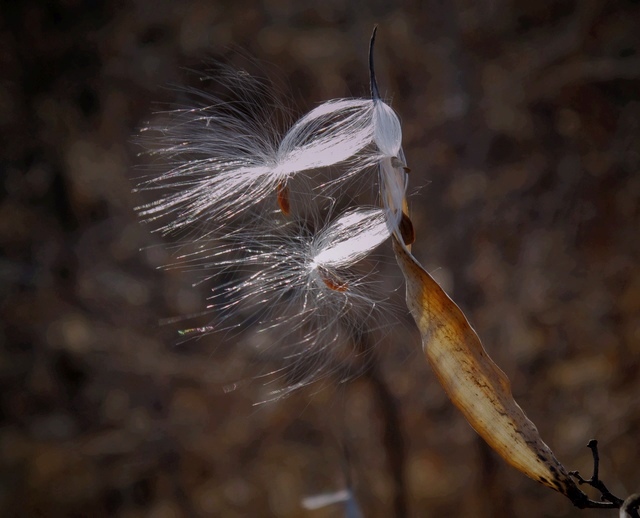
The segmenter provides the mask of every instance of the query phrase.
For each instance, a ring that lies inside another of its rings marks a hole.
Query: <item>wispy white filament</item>
[[[372,141],[372,102],[364,99],[328,100],[297,121],[284,137],[278,151],[278,156],[282,164],[278,168],[290,174],[334,165],[351,158]]]
[[[390,237],[385,212],[380,209],[361,209],[351,211],[337,219],[323,232],[318,235],[314,241],[314,248],[318,249],[313,259],[313,263],[326,268],[335,268],[346,267],[359,261],[365,257],[375,248]]]
[[[173,267],[202,272],[202,282],[215,281],[207,309],[215,314],[213,325],[197,329],[198,333],[217,331],[247,331],[249,327],[263,339],[258,341],[259,347],[267,351],[277,348],[284,359],[293,367],[305,365],[305,374],[298,383],[305,384],[331,371],[331,357],[351,342],[348,328],[380,325],[380,313],[389,310],[387,303],[389,294],[376,290],[377,283],[371,275],[371,267],[360,268],[358,264],[390,236],[384,210],[379,208],[361,208],[350,210],[330,221],[318,216],[319,228],[315,229],[296,219],[267,218],[259,222],[259,233],[252,229],[239,229],[222,240],[203,242],[193,251],[180,255]],[[222,277],[228,280],[220,284]]]
[[[372,124],[373,102],[363,99],[344,99],[325,102],[295,122],[281,139],[276,138],[268,120],[261,120],[260,107],[247,103],[237,106],[210,98],[210,105],[196,109],[175,111],[170,126],[147,128],[160,133],[160,147],[152,153],[167,158],[171,166],[168,171],[142,183],[139,190],[162,190],[161,198],[136,208],[146,221],[160,218],[171,219],[161,224],[160,229],[165,234],[196,222],[221,225],[245,209],[262,201],[295,175],[348,162],[351,174],[372,165],[376,158],[365,157],[355,160],[357,153],[372,142],[374,128]]]
[[[205,102],[198,107],[167,112],[170,121],[147,128],[153,148],[149,153],[160,157],[167,170],[141,183],[139,190],[159,192],[159,197],[137,209],[145,221],[158,220],[157,229],[166,234],[175,233],[185,250],[171,267],[200,271],[202,283],[212,283],[207,309],[216,315],[211,325],[188,331],[202,334],[218,330],[243,332],[253,328],[261,338],[258,348],[277,349],[282,360],[295,366],[304,364],[303,373],[288,390],[317,378],[327,366],[327,351],[334,357],[364,329],[378,325],[389,294],[378,289],[365,259],[392,234],[402,241],[401,220],[406,202],[407,174],[400,122],[393,109],[379,98],[371,61],[372,99],[341,99],[324,102],[290,125],[284,133],[276,131],[273,121],[283,119],[276,103],[264,102],[262,86],[243,73],[223,75],[239,98],[229,102],[197,93]],[[290,191],[297,179],[308,179],[320,171],[333,176],[320,187],[333,186],[362,172],[362,184],[374,185],[376,169],[380,188],[381,207],[352,207],[333,218],[335,207],[345,205],[324,192],[328,205],[321,210],[317,191],[292,210],[288,198],[292,193],[301,198],[306,191]],[[246,210],[260,204],[259,210]]]
[[[337,503],[345,502],[351,498],[351,492],[347,489],[343,489],[338,491],[330,493],[324,493],[307,497],[302,500],[302,504],[305,509],[312,510],[316,510]]]
[[[344,489],[331,493],[326,493],[305,497],[302,501],[302,506],[306,509],[311,510],[315,510],[339,503],[343,503],[344,509],[344,514],[345,518],[362,518],[362,513],[353,493],[350,489]]]
[[[211,250],[205,246],[193,253],[179,257],[178,267],[195,267],[206,271],[206,279],[213,279],[222,269],[235,272],[236,280],[213,289],[212,309],[229,309],[238,306],[255,309],[264,301],[270,302],[265,308],[268,317],[261,324],[269,322],[278,302],[284,301],[288,305],[295,299],[295,310],[301,316],[312,316],[316,311],[337,321],[344,312],[363,306],[366,312],[379,301],[373,299],[362,278],[354,275],[353,267],[389,237],[383,209],[370,208],[351,210],[316,231],[301,226],[298,221],[282,222],[275,221],[272,229],[258,233],[249,230],[238,231]],[[335,289],[348,284],[348,289]]]

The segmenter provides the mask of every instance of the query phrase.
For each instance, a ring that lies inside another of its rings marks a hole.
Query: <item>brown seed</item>
[[[322,280],[326,286],[330,289],[334,291],[343,292],[347,291],[348,287],[348,283],[339,279],[337,276],[331,273],[327,270],[323,268],[319,268],[318,271]]]
[[[406,215],[403,211],[399,226],[400,233],[406,246],[415,243],[415,233],[413,225],[408,215]]]
[[[290,204],[289,195],[290,193],[288,185],[284,181],[280,181],[277,186],[277,202],[280,209],[282,213],[288,216],[290,213]]]
[[[392,157],[391,162],[392,166],[395,168],[402,168],[407,174],[411,172],[411,169],[403,162],[397,157]]]

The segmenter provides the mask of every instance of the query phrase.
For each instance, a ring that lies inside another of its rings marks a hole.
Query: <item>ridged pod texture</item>
[[[475,430],[503,459],[525,475],[567,496],[578,506],[588,498],[577,487],[565,469],[541,437],[534,423],[528,418],[512,396],[509,379],[487,354],[478,336],[460,309],[417,261],[406,248],[394,240],[394,248],[397,260],[406,280],[406,298],[407,304],[422,336],[424,353],[448,396]]]

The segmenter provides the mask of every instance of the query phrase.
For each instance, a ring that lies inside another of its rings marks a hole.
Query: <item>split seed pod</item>
[[[484,349],[476,333],[458,307],[401,243],[394,239],[394,248],[397,260],[406,280],[406,302],[422,336],[424,353],[443,388],[451,400],[481,437],[508,463],[529,477],[569,497],[576,504],[587,500],[586,495],[578,489],[566,470],[542,439],[535,425],[527,417],[512,396],[509,380],[505,374],[492,360]]]

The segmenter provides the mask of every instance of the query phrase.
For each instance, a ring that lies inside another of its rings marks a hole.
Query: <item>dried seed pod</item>
[[[442,386],[451,400],[481,437],[506,461],[525,475],[567,496],[579,507],[584,507],[587,496],[579,490],[567,471],[543,441],[534,423],[530,421],[512,396],[509,379],[488,355],[475,332],[460,309],[408,251],[394,238],[394,249],[398,263],[406,280],[406,302],[422,335],[424,352]]]

